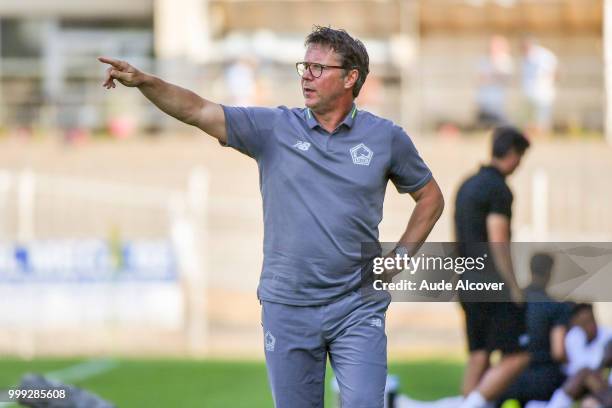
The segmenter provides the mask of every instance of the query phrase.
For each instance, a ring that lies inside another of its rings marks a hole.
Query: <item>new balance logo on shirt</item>
[[[300,141],[296,141],[298,142],[292,146],[295,147],[300,150],[305,151],[309,150],[309,149],[311,145],[309,142]]]
[[[350,149],[350,153],[353,163],[357,165],[369,166],[373,156],[373,151],[364,144],[360,143]],[[302,151],[308,151],[311,146],[311,143],[299,140],[292,146]]]

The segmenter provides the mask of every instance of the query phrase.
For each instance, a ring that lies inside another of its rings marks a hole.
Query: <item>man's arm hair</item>
[[[441,191],[436,181],[432,178],[425,186],[414,192],[410,193],[416,204],[405,231],[397,244],[403,246],[408,250],[408,255],[412,257],[419,249],[433,228],[443,211],[444,205],[444,199]],[[385,270],[384,281],[390,281],[396,275],[402,271],[395,268]],[[386,256],[391,257],[395,256],[393,251]]]
[[[508,285],[512,295],[512,300],[516,302],[522,302],[522,297],[520,288],[517,283],[512,262],[510,247],[510,220],[506,215],[495,213],[490,213],[486,219],[486,223],[489,245],[493,258],[494,263],[502,278]]]
[[[212,136],[224,143],[227,142],[224,111],[220,105],[203,98],[191,91],[169,83],[159,78],[148,75],[143,84],[138,87],[142,94],[161,110],[166,113],[185,123],[197,127]]]
[[[425,186],[414,192],[410,193],[416,204],[408,223],[405,231],[400,239],[399,244],[405,246],[411,256],[417,251],[426,239],[444,210],[444,198],[440,189],[436,181],[432,178]]]
[[[161,110],[171,116],[183,122],[199,128],[224,143],[228,142],[225,124],[225,115],[221,106],[203,98],[191,91],[169,83],[152,75],[142,72],[124,61],[99,56],[98,61],[109,65],[103,85],[106,89],[115,88],[114,79],[128,87],[136,87],[154,104]]]

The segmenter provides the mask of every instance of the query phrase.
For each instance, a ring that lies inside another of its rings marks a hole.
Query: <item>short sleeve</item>
[[[280,111],[278,109],[257,107],[230,107],[222,105],[224,111],[225,117],[227,137],[227,143],[219,142],[224,146],[229,146],[254,159],[258,159],[264,150],[266,145],[272,137],[272,130],[276,119]]]
[[[556,308],[556,312],[554,317],[553,324],[555,326],[568,326],[569,324],[571,312],[571,306],[567,303],[564,302],[554,303]]]
[[[432,173],[420,156],[409,136],[400,127],[395,127],[392,142],[391,158],[389,178],[400,193],[410,193],[418,190],[427,184],[432,178]]]
[[[489,204],[490,202],[489,213],[492,213],[504,215],[511,219],[512,215],[512,207],[513,197],[511,192],[508,187],[502,183],[496,184],[495,182],[495,186],[489,189],[490,197]]]

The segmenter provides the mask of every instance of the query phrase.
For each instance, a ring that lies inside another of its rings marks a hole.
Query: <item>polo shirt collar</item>
[[[316,119],[314,115],[309,108],[306,108],[305,111],[306,121],[309,127],[309,128],[313,129],[317,126],[319,126],[319,124]]]
[[[341,123],[338,126],[338,128],[343,125],[345,125],[349,128],[352,128],[356,117],[358,113],[358,110],[355,104],[353,102],[352,108]],[[318,126],[320,126],[316,119],[314,115],[309,108],[305,108],[305,114],[306,122],[309,128],[313,129]]]
[[[341,123],[341,125],[343,124],[350,128],[352,128],[353,125],[358,112],[356,105],[353,102],[352,108],[344,119]]]
[[[491,173],[504,179],[506,178],[497,168],[491,165],[484,165],[481,167],[481,171],[486,171],[491,172]]]

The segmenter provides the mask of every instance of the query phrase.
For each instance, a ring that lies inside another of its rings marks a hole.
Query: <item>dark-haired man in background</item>
[[[485,279],[504,282],[504,292],[495,294],[496,298],[483,302],[485,294],[459,293],[465,315],[469,357],[463,381],[463,394],[465,399],[460,408],[483,408],[489,406],[521,372],[528,365],[529,355],[527,351],[528,339],[522,292],[516,281],[510,253],[511,223],[513,195],[505,180],[518,167],[525,152],[529,146],[529,142],[521,131],[512,126],[497,127],[493,132],[492,157],[489,164],[481,167],[479,171],[464,182],[457,193],[454,219],[456,238],[460,256],[476,258],[488,254]],[[501,360],[496,366],[490,367],[490,354],[497,350],[502,352]],[[473,274],[466,272],[461,279],[472,279]]]
[[[382,408],[387,368],[385,314],[391,299],[387,292],[376,298],[366,298],[359,294],[365,262],[361,255],[362,243],[377,242],[386,187],[390,179],[399,192],[411,195],[417,203],[395,253],[412,255],[428,235],[443,210],[443,197],[437,184],[407,134],[392,122],[358,109],[354,102],[369,72],[369,59],[365,46],[344,31],[317,26],[307,38],[304,61],[296,63],[306,108],[250,108],[221,106],[184,89],[142,72],[122,61],[100,57],[101,62],[110,64],[104,86],[113,89],[115,79],[125,86],[136,87],[164,112],[217,138],[222,145],[231,147],[257,160],[264,213],[264,260],[258,292],[262,307],[262,322],[268,374],[275,405],[281,408],[323,407],[324,380],[327,357],[331,360],[339,385],[343,408]]]
[[[546,253],[535,253],[530,260],[531,282],[524,292],[527,305],[527,331],[529,335],[529,344],[528,349],[531,358],[528,366],[503,394],[498,403],[499,404],[508,399],[516,399],[523,407],[528,401],[535,400],[546,401],[550,399],[557,388],[561,387],[566,378],[561,366],[567,359],[564,342],[568,327],[572,307],[570,303],[557,301],[547,294],[547,287],[551,279],[554,263],[552,256]]]
[[[607,408],[612,406],[612,374],[608,373],[609,377],[607,383],[604,375],[612,366],[612,331],[597,324],[592,304],[584,303],[578,303],[572,308],[570,316],[570,325],[573,326],[567,334],[565,340],[565,347],[568,363],[566,367],[568,378],[564,384],[555,391],[549,401],[532,400],[525,406],[529,408],[570,408],[576,400],[583,399],[580,407],[602,407]]]

